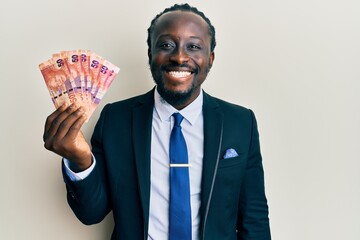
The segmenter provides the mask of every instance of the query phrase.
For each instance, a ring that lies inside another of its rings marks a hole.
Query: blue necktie
[[[182,133],[180,124],[184,117],[179,113],[174,113],[173,116],[175,120],[174,126],[171,133],[170,140],[170,191],[169,214],[169,240],[191,240],[192,231],[191,230],[192,223],[191,218],[190,195],[189,172],[188,156],[186,144],[184,137]]]

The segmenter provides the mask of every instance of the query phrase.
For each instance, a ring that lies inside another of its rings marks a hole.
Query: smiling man
[[[112,239],[195,240],[199,239],[214,240],[238,239],[265,240],[271,239],[270,234],[267,203],[264,187],[264,176],[256,120],[251,110],[214,98],[202,91],[201,87],[214,61],[215,30],[208,18],[201,12],[190,6],[185,4],[173,6],[165,10],[154,18],[148,30],[148,51],[149,63],[156,87],[146,94],[129,99],[106,105],[95,128],[91,141],[92,149],[86,142],[80,130],[86,119],[84,108],[74,105],[61,107],[49,116],[45,124],[44,139],[46,148],[62,156],[64,177],[68,193],[68,201],[76,216],[85,224],[94,224],[99,222],[112,210],[115,224]]]

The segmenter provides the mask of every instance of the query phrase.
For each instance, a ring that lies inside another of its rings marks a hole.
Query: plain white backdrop
[[[269,204],[272,235],[274,240],[360,240],[360,140],[360,2],[356,0],[243,0],[237,1],[193,0],[188,2],[203,11],[216,27],[217,41],[214,64],[209,76],[203,86],[208,93],[254,110],[258,120],[264,163],[267,195]],[[66,203],[66,196],[60,168],[61,158],[43,148],[42,133],[46,117],[54,110],[38,65],[55,52],[74,49],[91,49],[120,67],[120,73],[92,118],[82,129],[88,140],[104,103],[112,102],[148,91],[154,85],[147,64],[146,30],[152,18],[166,7],[173,5],[175,1],[139,1],[81,0],[77,1],[21,0],[8,1],[0,0],[0,43],[1,108],[0,127],[1,131],[0,214],[0,239],[73,240],[85,239],[90,240],[109,239],[113,224],[110,214],[103,223],[93,226],[84,226],[75,217]]]

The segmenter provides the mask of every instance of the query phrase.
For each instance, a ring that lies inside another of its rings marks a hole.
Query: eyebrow
[[[203,41],[200,37],[194,36],[190,36],[190,38],[198,39],[202,41]]]
[[[157,39],[168,37],[173,37],[173,35],[169,34],[163,34],[159,36],[158,37]],[[197,39],[203,42],[202,38],[195,36],[190,36],[190,38],[195,39]]]

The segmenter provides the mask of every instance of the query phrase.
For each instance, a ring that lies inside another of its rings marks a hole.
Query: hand
[[[65,103],[50,115],[46,118],[45,128],[43,138],[45,148],[71,161],[72,164],[76,167],[75,171],[81,171],[86,169],[91,166],[92,162],[91,150],[82,133],[80,130],[87,118],[87,116],[84,107],[80,107],[76,104],[72,104],[69,106]]]

